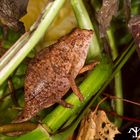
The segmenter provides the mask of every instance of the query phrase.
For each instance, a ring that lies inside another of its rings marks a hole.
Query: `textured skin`
[[[40,111],[45,108],[49,107],[55,103],[59,102],[66,93],[70,88],[70,83],[68,77],[70,76],[75,79],[83,65],[84,65],[88,50],[90,41],[92,37],[93,31],[88,30],[76,29],[72,32],[72,33],[62,38],[56,43],[49,47],[44,49],[38,53],[36,57],[29,63],[28,69],[25,81],[25,105],[24,110],[20,116],[15,120],[16,124],[18,122],[23,122],[28,120],[34,116]]]
[[[3,25],[8,26],[10,28],[15,29],[13,30],[18,31],[20,30],[22,32],[24,31],[24,27],[23,23],[19,21],[20,18],[26,14],[26,10],[28,2],[28,0],[0,0],[0,24]]]

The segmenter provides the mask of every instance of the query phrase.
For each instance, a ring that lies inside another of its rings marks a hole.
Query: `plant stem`
[[[114,80],[115,85],[114,86],[114,90],[115,96],[122,98],[123,98],[123,95],[122,82],[121,70],[115,75],[114,79],[115,81]],[[118,53],[115,40],[114,37],[113,30],[111,27],[107,32],[108,37],[110,45],[112,56],[113,61],[117,58],[118,54]],[[123,101],[121,100],[115,100],[115,109],[117,113],[118,114],[122,116],[123,114]],[[115,118],[115,122],[114,123],[119,127],[121,126],[122,120],[121,118]]]
[[[132,41],[129,46],[129,47],[127,47],[123,53],[118,57],[116,58],[113,66],[114,68],[112,69],[116,69],[121,62],[124,57],[125,59],[125,57],[128,53],[128,51],[129,53],[132,48],[131,47],[134,46],[134,41]]]
[[[72,7],[74,11],[79,27],[85,29],[90,29],[94,30],[94,32],[95,32],[94,28],[94,26],[93,26],[87,11],[82,0],[71,0]],[[97,56],[100,56],[101,54],[101,50],[99,41],[96,33],[94,33],[93,40],[92,38],[91,44],[89,50],[88,56],[88,60],[92,59]]]
[[[38,43],[45,33],[49,26],[51,24],[55,17],[58,13],[60,9],[63,5],[65,1],[66,0],[55,0],[51,6],[49,4],[48,6],[50,7],[46,7],[46,9],[43,14],[41,18],[40,23],[37,25],[36,23],[36,29],[33,28],[35,27],[31,27],[32,29],[33,30],[28,33],[24,33],[26,34],[20,39],[20,43],[18,40],[7,52],[0,60],[0,77],[1,75],[0,82],[0,86],[8,77],[17,67],[27,55],[35,46]]]

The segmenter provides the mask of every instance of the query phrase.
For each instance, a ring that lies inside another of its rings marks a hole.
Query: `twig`
[[[0,96],[0,101],[1,103],[4,99],[5,98],[11,95],[9,94],[11,93],[8,94],[1,97]]]
[[[0,126],[0,133],[4,133],[15,132],[24,131],[22,132],[31,131],[37,127],[38,125],[33,123],[25,122],[26,123],[14,124],[8,124]]]
[[[18,102],[15,91],[12,81],[12,79],[10,77],[8,80],[8,85],[11,95],[12,100],[15,105],[15,106],[19,106]]]
[[[1,97],[0,98],[0,102],[1,102],[7,97],[11,95],[11,91],[10,93],[8,93],[5,95]],[[22,89],[23,88],[18,88],[20,89],[15,90],[15,93],[18,93],[16,92]]]
[[[96,106],[95,110],[93,111],[96,113],[100,105],[101,104],[108,98],[106,97],[101,100],[99,102]]]
[[[115,99],[113,100],[117,99],[130,103],[135,105],[140,106],[140,103],[139,103],[126,99],[120,97],[114,96],[107,94],[104,93],[102,94],[110,98],[111,99]]]
[[[126,116],[122,116],[116,113],[116,112],[104,110],[106,112],[112,115],[123,119],[124,120],[133,121],[131,122],[136,122],[140,123],[140,120],[135,118],[131,118]]]

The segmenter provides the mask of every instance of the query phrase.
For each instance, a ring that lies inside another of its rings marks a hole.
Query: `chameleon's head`
[[[72,47],[77,48],[81,49],[79,48],[85,48],[89,47],[89,45],[93,35],[93,30],[90,30],[77,28],[75,29],[74,30],[70,35],[70,40]]]
[[[84,39],[88,40],[89,39],[90,40],[93,34],[93,30],[85,29],[83,29],[77,28],[73,30],[73,35],[79,38],[80,39]]]

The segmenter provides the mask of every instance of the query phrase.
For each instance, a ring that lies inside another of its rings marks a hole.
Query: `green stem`
[[[122,98],[123,98],[122,82],[122,77],[121,72],[120,70],[115,76],[114,79],[115,77],[115,90],[114,88],[115,92],[115,96]],[[121,116],[123,116],[123,101],[121,100],[115,100],[115,107],[116,113],[120,115]],[[114,123],[119,127],[120,127],[122,123],[122,119],[121,118],[117,118],[117,120],[116,118]]]
[[[87,11],[82,0],[71,0],[72,7],[74,11],[78,24],[80,28],[89,29],[91,29],[95,31],[89,16]],[[96,33],[95,33],[92,40],[89,50],[88,56],[88,60],[91,59],[92,59],[97,56],[101,55],[101,50],[99,41]]]
[[[49,26],[52,22],[58,13],[60,9],[63,5],[65,1],[66,0],[55,0],[51,6],[49,4],[47,7],[44,12],[42,16],[39,24],[38,24],[36,29],[33,27],[31,32],[25,34],[24,37],[23,36],[21,40],[20,38],[20,42],[15,43],[15,45],[11,47],[11,48],[0,60],[0,77],[1,75],[0,82],[0,86],[8,77],[17,67],[28,54],[35,46],[38,43],[45,33]],[[49,9],[48,7],[49,5]]]
[[[121,62],[124,57],[125,59],[125,57],[128,53],[129,51],[130,53],[131,48],[134,44],[134,41],[132,41],[129,46],[129,47],[126,48],[125,52],[123,52],[123,53],[119,58],[118,56],[116,60],[115,58],[115,62],[113,66],[115,70]]]
[[[114,88],[115,86],[114,90],[115,96],[122,98],[123,98],[123,95],[122,82],[121,70],[115,75],[114,80],[115,80],[114,83],[115,83]],[[107,32],[108,37],[110,45],[112,56],[113,61],[118,57],[118,53],[115,40],[114,37],[113,30],[111,27]],[[115,109],[117,113],[118,114],[122,116],[123,114],[123,101],[121,100],[115,100]],[[116,118],[114,123],[119,127],[121,126],[122,120],[121,118]]]

